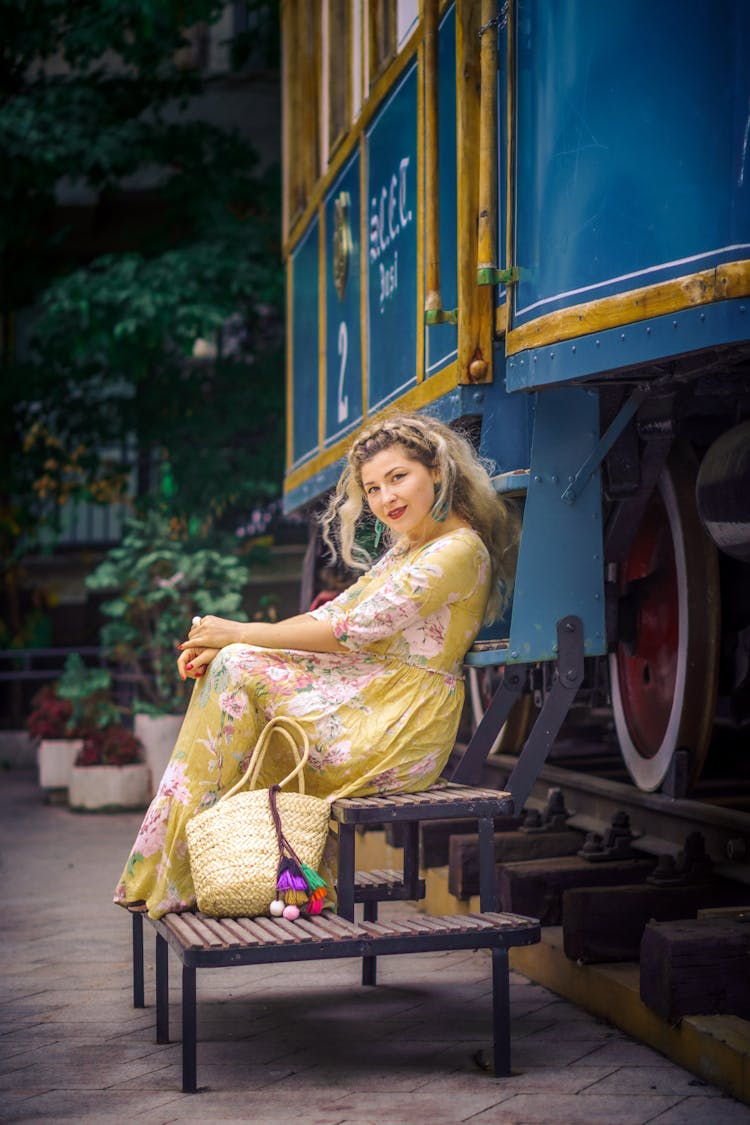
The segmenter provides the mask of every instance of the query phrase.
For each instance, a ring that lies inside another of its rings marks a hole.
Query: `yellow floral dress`
[[[184,832],[187,819],[213,804],[240,777],[264,724],[276,715],[293,716],[308,732],[312,748],[305,772],[306,792],[325,798],[417,791],[433,784],[443,768],[454,743],[463,702],[462,660],[482,624],[489,592],[490,566],[487,550],[475,531],[462,527],[409,552],[395,546],[349,589],[311,613],[316,619],[329,621],[345,652],[326,653],[266,649],[238,643],[224,647],[211,663],[204,679],[197,682],[173,754],[139,832],[114,898],[119,905],[145,903],[151,917],[196,906]],[[292,767],[288,749],[278,746],[257,780],[259,788],[276,782]]]

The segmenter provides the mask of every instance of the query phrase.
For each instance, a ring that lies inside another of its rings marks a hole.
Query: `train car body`
[[[609,663],[612,709],[625,762],[639,787],[658,789],[683,754],[685,778],[696,779],[707,751],[716,714],[743,723],[750,713],[750,582],[750,499],[750,396],[750,7],[741,0],[598,3],[594,0],[377,1],[288,3],[282,8],[285,64],[285,251],[287,266],[287,509],[313,504],[335,483],[347,443],[364,421],[392,407],[425,409],[448,421],[471,423],[494,469],[497,490],[523,495],[523,527],[505,663],[532,665],[555,656],[559,620],[574,615],[582,621],[585,655]]]

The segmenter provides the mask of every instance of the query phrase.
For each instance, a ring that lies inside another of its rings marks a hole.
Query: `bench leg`
[[[170,1043],[169,1032],[169,994],[168,945],[165,939],[157,932],[156,939],[155,959],[156,971],[156,1041],[160,1044]]]
[[[186,1093],[197,1093],[197,1032],[196,1009],[196,968],[183,965],[182,974],[182,1059],[183,1079],[182,1090]]]
[[[492,818],[480,818],[478,822],[479,868],[480,910],[484,912],[493,912],[497,910],[496,871],[494,845],[494,823]]]
[[[416,901],[418,894],[419,868],[419,821],[410,821],[405,824],[403,867],[404,882],[407,897]]]
[[[376,980],[377,970],[377,958],[373,956],[366,956],[362,958],[362,986],[375,986],[377,982]],[[364,920],[376,922],[378,915],[378,905],[377,901],[368,901],[363,904],[363,912]]]
[[[354,921],[354,883],[355,861],[355,837],[353,824],[340,824],[338,835],[337,907],[337,912],[343,917],[350,921]]]
[[[141,913],[133,912],[132,917],[132,954],[133,976],[133,1007],[140,1008],[145,1008],[144,985],[144,960],[143,937],[143,917]]]
[[[509,965],[507,949],[492,949],[492,990],[493,1012],[493,1056],[494,1072],[496,1077],[511,1076],[510,1055],[510,1010]]]

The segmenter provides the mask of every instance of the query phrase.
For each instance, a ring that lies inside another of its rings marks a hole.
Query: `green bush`
[[[243,591],[249,579],[249,569],[228,552],[223,552],[175,520],[170,520],[157,510],[128,520],[121,544],[112,549],[86,582],[91,591],[114,595],[101,606],[108,622],[101,631],[101,640],[110,660],[136,675],[136,709],[153,714],[180,712],[186,704],[186,688],[176,672],[177,645],[186,639],[193,616],[211,614],[243,621],[248,619],[242,608]]]

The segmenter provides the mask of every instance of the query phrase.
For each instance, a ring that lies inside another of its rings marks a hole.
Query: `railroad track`
[[[673,798],[661,793],[647,793],[636,789],[622,768],[616,748],[574,738],[559,743],[554,749],[554,756],[540,771],[527,806],[541,810],[546,805],[550,788],[561,789],[569,815],[568,826],[603,835],[617,812],[627,812],[634,836],[633,845],[635,850],[652,855],[678,855],[690,833],[700,832],[717,875],[750,885],[750,783],[747,778],[706,778],[689,798]],[[514,755],[496,753],[488,762],[486,779],[500,787],[515,763]]]

